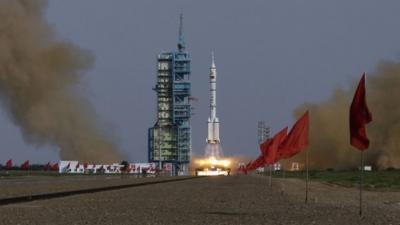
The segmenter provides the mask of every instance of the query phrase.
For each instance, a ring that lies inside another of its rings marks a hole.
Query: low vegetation
[[[0,178],[6,178],[20,176],[59,176],[62,175],[57,172],[59,171],[49,171],[31,170],[0,170]]]
[[[365,189],[380,190],[384,191],[387,190],[393,190],[400,191],[400,170],[393,170],[380,171],[364,171],[363,182]],[[318,181],[326,183],[338,185],[348,187],[358,187],[360,180],[360,171],[333,171],[310,171],[309,176],[310,180],[314,181]],[[302,171],[294,172],[290,172],[288,171],[284,172],[278,171],[273,173],[273,177],[283,177],[305,179],[306,173]],[[266,173],[267,176],[270,173]]]

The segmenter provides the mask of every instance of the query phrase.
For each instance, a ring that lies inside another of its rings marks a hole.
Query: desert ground
[[[358,214],[359,194],[357,188],[348,188],[311,181],[309,188],[309,202],[305,205],[305,181],[298,179],[288,178],[284,179],[274,178],[270,188],[268,177],[256,175],[236,175],[225,177],[208,177],[127,188],[123,189],[86,194],[0,206],[0,224],[40,225],[77,224],[210,224],[269,224],[273,225],[282,224],[358,224],[395,225],[400,224],[400,192],[380,192],[364,191],[364,216],[360,218]],[[92,177],[80,176],[82,177],[43,177],[13,178],[0,180],[1,198],[21,196],[29,194],[35,194],[107,186],[171,179],[167,177],[153,178],[140,178],[96,176]]]

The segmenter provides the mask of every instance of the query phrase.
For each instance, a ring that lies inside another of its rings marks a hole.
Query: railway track
[[[129,188],[143,186],[158,184],[176,182],[194,179],[201,178],[197,177],[191,176],[193,177],[178,178],[165,180],[144,182],[129,184],[110,186],[101,187],[85,189],[73,190],[48,193],[29,195],[15,197],[5,198],[0,198],[0,206],[15,204],[24,203],[41,200],[46,200],[50,199],[66,197],[70,196],[86,194],[108,191],[124,189]]]

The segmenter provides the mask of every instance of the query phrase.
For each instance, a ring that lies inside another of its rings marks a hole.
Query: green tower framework
[[[164,52],[158,55],[157,60],[157,81],[156,85],[153,89],[157,94],[157,120],[154,126],[148,129],[148,154],[149,162],[156,162],[161,169],[164,163],[172,163],[172,173],[175,175],[187,175],[189,172],[189,165],[191,158],[192,143],[191,142],[191,128],[190,124],[191,110],[190,100],[191,92],[191,84],[190,80],[191,70],[191,61],[190,56],[185,48],[185,43],[183,37],[183,17],[181,14],[180,19],[178,42],[178,52]]]

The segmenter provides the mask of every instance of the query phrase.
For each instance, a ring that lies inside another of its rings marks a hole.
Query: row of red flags
[[[304,150],[308,146],[309,126],[309,114],[307,110],[293,126],[289,133],[287,133],[289,127],[286,127],[277,133],[271,138],[269,138],[260,145],[261,154],[253,161],[251,161],[245,166],[241,166],[239,170],[246,173],[249,171],[254,170],[265,165],[272,165],[282,159],[286,159],[290,158]],[[365,73],[364,73],[359,83],[350,108],[350,144],[359,150],[362,151],[369,147],[369,140],[366,134],[365,125],[372,121],[372,116],[368,108],[366,100],[365,81]]]
[[[245,166],[238,168],[242,171],[246,173],[257,168],[266,165],[264,164],[270,165],[274,164],[281,159],[286,159],[291,157],[301,152],[308,144],[309,122],[309,114],[307,110],[294,125],[288,134],[288,127],[286,127],[277,133],[271,138],[269,138],[260,145],[260,149],[261,153],[255,160],[250,162]]]
[[[52,162],[48,162],[45,166],[44,169],[47,170],[58,170],[59,168],[58,163],[52,164],[50,163]],[[20,165],[20,169],[23,170],[28,170],[30,166],[30,164],[29,160],[26,160],[25,162]],[[6,162],[5,167],[8,171],[9,170],[13,168],[13,163],[12,159],[10,159]]]
[[[26,160],[25,162],[20,165],[20,168],[24,170],[25,170],[29,169],[29,164],[30,166],[29,160]],[[13,165],[12,159],[9,159],[6,163],[5,167],[7,168],[5,169],[12,169]]]

